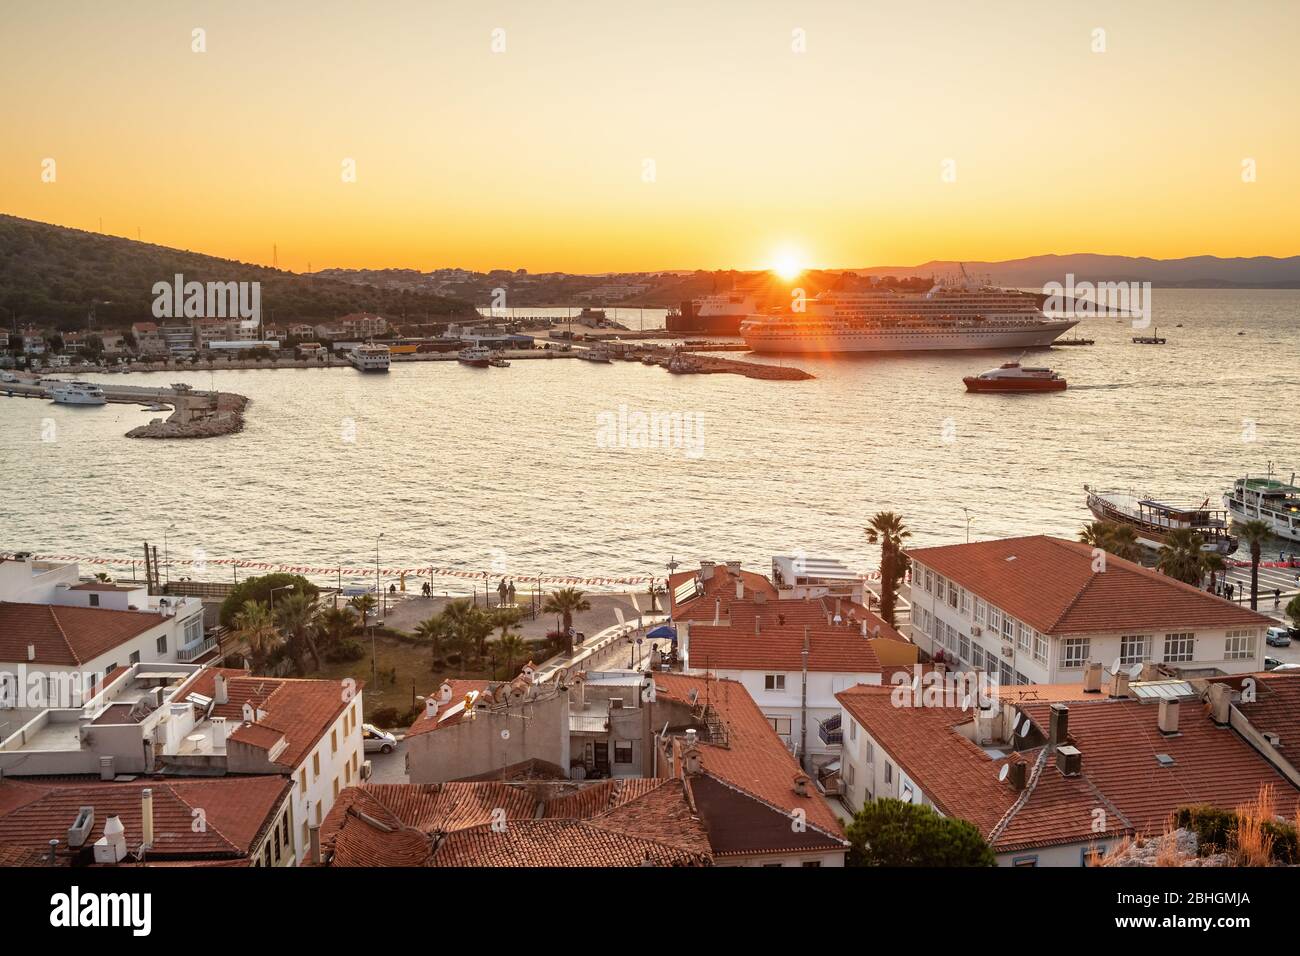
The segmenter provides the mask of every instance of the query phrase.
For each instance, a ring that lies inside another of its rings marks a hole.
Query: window
[[[1021,686],[1028,685],[1031,683],[1028,677],[1022,673],[1017,671],[1015,674],[1015,684]]]
[[[947,585],[947,602],[950,607],[955,609],[959,606],[958,589],[954,582],[949,581]]]
[[[1062,642],[1063,652],[1061,666],[1068,669],[1081,668],[1087,663],[1090,650],[1090,638],[1069,638]]]
[[[160,654],[166,654],[167,650],[167,636],[164,634],[157,639],[156,644],[156,651]]]
[[[941,601],[944,599],[946,580],[942,575],[936,574],[935,577],[935,593],[937,598]]]
[[[1231,630],[1226,633],[1225,650],[1225,660],[1249,659],[1255,656],[1255,632],[1251,630]]]
[[[336,729],[331,729],[331,753],[333,754],[337,753],[338,747],[338,733]]]
[[[1013,859],[1013,867],[1038,867],[1038,856],[1031,856],[1017,857]]]
[[[1016,622],[1016,643],[1018,648],[1028,652],[1031,648],[1031,637],[1033,629],[1020,622]]]
[[[332,782],[332,791],[334,798],[338,797],[340,791],[340,787],[339,778],[335,777]]]
[[[891,784],[893,780],[892,765],[886,760],[885,767],[885,780],[886,784]]]
[[[1001,611],[994,607],[990,606],[988,612],[988,624],[990,629],[995,633],[1000,633],[1002,624],[1002,616]]]
[[[804,861],[801,863],[801,867],[808,868],[817,868],[822,866],[821,861]]]
[[[966,635],[960,633],[958,644],[958,655],[963,660],[969,660],[971,653],[970,641]]]
[[[100,599],[98,594],[92,593],[89,596],[89,607],[100,607]]]
[[[866,761],[869,765],[874,763],[874,746],[872,742],[868,741],[866,745]]]
[[[1002,625],[1002,636],[1005,641],[1010,642],[1014,639],[1014,633],[1016,622],[1009,615],[1004,615]]]
[[[1033,656],[1035,661],[1042,664],[1046,664],[1048,653],[1048,644],[1045,636],[1035,631],[1033,636],[1034,644]]]
[[[857,736],[856,729],[856,723],[851,717],[848,721],[849,727],[849,737],[850,741],[856,741]]]
[[[960,610],[963,615],[966,615],[970,613],[970,594],[962,587],[959,592],[960,596]]]
[[[632,763],[633,758],[632,751],[632,742],[616,740],[614,746],[614,763],[628,764]]]
[[[924,590],[928,593],[933,593],[933,574],[931,570],[927,568],[924,572]]]
[[[318,751],[312,754],[313,774],[313,780],[319,777],[320,773],[320,756]]]
[[[1000,683],[1008,686],[1014,684],[1014,671],[1006,661],[1002,661],[1000,665]]]
[[[351,766],[350,762],[345,761],[344,766],[344,783],[349,786],[351,782]]]
[[[140,659],[140,651],[133,651],[129,657],[129,661],[131,664],[135,664],[139,663]]]
[[[765,675],[765,690],[776,690],[783,691],[785,688],[785,674]]]
[[[791,717],[769,716],[767,720],[777,734],[783,736],[789,736],[791,733]]]
[[[199,642],[203,637],[203,620],[201,612],[186,620],[184,624],[184,634],[183,643],[187,645]]]
[[[1126,635],[1121,637],[1120,658],[1121,666],[1132,665],[1142,663],[1147,659],[1149,639],[1147,635]]]
[[[299,790],[300,794],[305,794],[307,787],[307,775],[306,768],[304,767],[299,770]]]
[[[974,613],[975,621],[982,625],[985,623],[986,617],[987,606],[983,599],[976,597],[974,608]]]
[[[1187,632],[1165,634],[1164,662],[1191,662],[1194,658],[1194,633]]]
[[[985,666],[985,655],[984,650],[981,645],[971,642],[970,653],[970,657],[973,668],[977,670],[982,670]]]
[[[847,767],[847,784],[852,785],[855,781],[855,769],[853,764],[849,763]]]

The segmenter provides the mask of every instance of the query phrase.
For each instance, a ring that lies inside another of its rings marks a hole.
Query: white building
[[[1273,622],[1267,617],[1114,555],[1096,553],[1087,545],[1048,536],[1031,536],[907,551],[912,560],[910,590],[912,640],[924,650],[958,668],[989,671],[1002,684],[1051,684],[1080,682],[1089,661],[1129,668],[1149,663],[1183,676],[1248,673],[1260,669],[1260,637]]]

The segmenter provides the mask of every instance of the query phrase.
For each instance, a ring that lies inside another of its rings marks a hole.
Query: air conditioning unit
[[[1003,644],[1001,650],[1002,655],[1007,658],[1013,658],[1015,653],[1013,645],[1008,644]]]
[[[82,806],[72,826],[68,829],[67,836],[69,847],[78,848],[84,845],[93,829],[95,817],[94,808],[90,806]]]
[[[373,771],[373,766],[371,760],[367,760],[361,763],[360,774],[362,780],[368,780],[371,778]]]
[[[983,632],[983,628],[979,624],[974,624],[971,628],[971,634],[976,637],[981,636]]]

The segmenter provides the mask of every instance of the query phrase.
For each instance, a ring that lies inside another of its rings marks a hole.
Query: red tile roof
[[[321,828],[322,851],[330,866],[599,866],[638,865],[648,860],[659,865],[703,865],[711,861],[707,839],[678,782],[640,779],[581,784],[571,782],[510,784],[494,782],[422,785],[400,784],[368,784],[343,790]]]
[[[753,602],[756,594],[774,603],[779,595],[774,585],[763,575],[741,569],[738,575],[732,572],[723,564],[717,564],[710,578],[703,579],[699,570],[677,572],[669,577],[668,588],[669,609],[674,620],[712,620],[720,600],[722,617],[727,617],[733,604]],[[675,597],[677,589],[692,578],[701,578],[700,595],[678,605]],[[736,590],[737,578],[743,586],[743,596],[737,599]]]
[[[459,722],[464,712],[446,720],[440,720],[446,712],[457,705],[463,703],[466,695],[472,692],[484,693],[491,682],[485,679],[470,680],[462,679],[452,679],[445,682],[451,685],[451,699],[445,704],[440,704],[433,717],[427,716],[423,711],[406,732],[408,737],[426,733]],[[430,693],[436,697],[441,685]]]
[[[95,807],[95,821],[88,845],[103,835],[104,824],[110,816],[118,816],[125,827],[128,849],[133,852],[139,847],[142,830],[141,791],[149,787],[153,791],[154,845],[147,855],[150,860],[244,858],[264,831],[275,822],[275,816],[293,783],[280,776],[261,777],[114,782],[52,781],[31,782],[8,779],[0,782],[0,844],[46,851],[50,838],[61,841],[60,853],[67,854],[67,832],[82,806]],[[194,825],[199,818],[206,824],[200,829]]]
[[[214,705],[212,715],[240,722],[241,726],[231,734],[231,738],[269,751],[283,735],[287,746],[275,759],[276,764],[292,770],[303,763],[363,687],[361,682],[345,687],[340,681],[258,677],[236,669],[205,668],[177,694],[176,700],[184,701],[191,692],[211,698],[215,693],[215,678],[218,673],[226,676],[228,703]],[[266,716],[249,726],[242,726],[244,702],[266,712]]]
[[[107,609],[7,602],[0,602],[0,662],[28,662],[28,645],[35,645],[35,663],[51,665],[79,665],[87,663],[166,621],[165,617],[157,613]]]
[[[1075,634],[1178,627],[1259,627],[1273,624],[1271,619],[1129,561],[1107,554],[1105,572],[1093,572],[1093,549],[1088,545],[1049,536],[1037,535],[939,547],[906,549],[913,560],[952,580],[1044,634]]]
[[[770,603],[735,602],[731,605],[729,622],[718,625],[694,620],[689,627],[689,658],[691,667],[712,670],[800,670],[801,665],[805,631],[810,643],[809,670],[824,672],[879,673],[880,664],[868,638],[863,637],[860,623],[830,624],[821,599],[790,600]]]
[[[1246,717],[1254,728],[1262,733],[1270,732],[1279,735],[1280,741],[1277,750],[1295,766],[1300,767],[1300,673],[1265,672],[1248,675],[1255,681],[1255,699],[1251,702],[1236,701],[1235,705]]]
[[[793,788],[794,777],[804,772],[741,683],[736,681],[691,675],[655,673],[656,694],[689,703],[691,691],[695,691],[698,705],[708,704],[716,713],[726,730],[726,746],[710,743],[700,737],[703,771],[787,813],[802,810],[809,824],[838,838],[842,832],[839,821],[822,796],[811,785],[806,796],[800,796]]]

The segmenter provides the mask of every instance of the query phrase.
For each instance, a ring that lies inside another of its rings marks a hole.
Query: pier
[[[172,388],[153,388],[125,385],[96,383],[103,389],[107,403],[150,405],[163,404],[171,406],[172,410],[167,419],[159,418],[127,431],[126,438],[205,438],[235,433],[243,429],[243,412],[248,403],[248,398],[233,393],[200,391]],[[4,383],[0,388],[7,397],[44,399],[52,399],[49,386],[28,382],[24,383]]]

